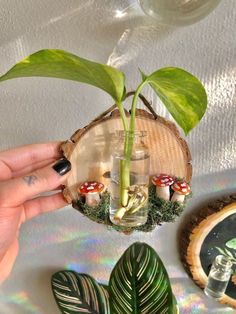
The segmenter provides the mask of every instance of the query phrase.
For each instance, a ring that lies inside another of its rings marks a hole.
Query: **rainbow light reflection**
[[[32,313],[33,314],[41,314],[44,312],[40,308],[32,303],[28,295],[25,291],[21,291],[23,292],[16,293],[11,295],[12,296],[0,295],[0,302],[2,305],[5,304],[14,304],[19,305],[20,308],[28,312],[26,313],[28,314]]]
[[[199,296],[194,293],[193,293],[187,289],[182,285],[178,283],[172,285],[172,287],[175,295],[177,299],[178,304],[182,314],[196,314],[207,313],[207,309],[205,305],[203,304],[202,300]]]

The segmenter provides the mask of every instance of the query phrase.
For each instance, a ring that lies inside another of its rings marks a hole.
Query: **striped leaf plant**
[[[99,284],[91,277],[85,274],[79,274],[73,271],[66,270],[55,273],[52,277],[52,289],[57,304],[62,314],[82,314],[86,313],[93,314],[175,314],[179,313],[177,303],[172,291],[167,272],[160,258],[152,247],[144,243],[136,242],[125,251],[115,266],[110,276],[109,282],[107,286]]]
[[[92,85],[105,91],[112,97],[119,110],[125,133],[124,150],[124,157],[120,162],[119,186],[120,194],[120,203],[115,216],[118,220],[122,219],[122,215],[130,210],[137,200],[129,197],[130,177],[130,162],[132,153],[133,141],[133,137],[129,134],[133,134],[135,129],[135,115],[138,97],[144,86],[149,85],[158,96],[176,121],[186,134],[199,123],[205,112],[207,105],[207,96],[204,87],[196,77],[182,69],[174,67],[168,67],[160,69],[148,75],[140,71],[141,75],[141,81],[137,88],[132,100],[132,104],[130,122],[126,117],[123,104],[126,94],[125,81],[125,77],[124,73],[110,66],[91,61],[62,50],[50,49],[46,49],[37,52],[29,56],[12,67],[7,73],[0,77],[0,82],[21,77],[31,77],[35,76],[57,78],[71,80]]]

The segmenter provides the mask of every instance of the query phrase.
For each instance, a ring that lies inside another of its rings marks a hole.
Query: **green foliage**
[[[116,265],[111,274],[109,283],[111,303],[111,310],[113,314],[119,314],[123,313],[130,314],[137,314],[146,313],[150,314],[161,313],[173,313],[173,296],[168,276],[164,266],[158,255],[156,253],[151,247],[143,243],[136,243],[126,250]]]
[[[173,117],[186,134],[198,124],[205,112],[207,105],[207,97],[205,89],[198,79],[191,74],[179,68],[171,67],[167,67],[154,72],[150,75],[146,76],[142,73],[143,81],[149,84],[157,94]]]
[[[54,296],[58,306],[63,314],[87,313],[100,314],[110,314],[109,297],[108,291],[103,286],[98,284],[93,278],[85,274],[79,274],[75,272],[71,271],[62,271],[54,274],[52,278],[52,288]]]
[[[123,73],[109,66],[101,64],[84,59],[65,51],[53,49],[50,50],[47,49],[36,52],[18,63],[13,67],[4,75],[0,79],[0,81],[3,81],[15,78],[24,77],[31,77],[35,76],[44,77],[50,77],[71,80],[89,84],[99,88],[107,92],[117,102],[121,102],[125,90],[124,85],[125,78]]]
[[[123,73],[110,66],[90,61],[65,51],[53,49],[46,49],[37,52],[29,56],[15,65],[4,75],[0,77],[0,81],[3,81],[15,78],[36,76],[45,77],[51,77],[72,80],[93,85],[107,92],[115,101],[120,111],[124,126],[128,126],[121,103],[125,94],[125,77]],[[142,87],[146,84],[150,85],[158,95],[173,117],[186,134],[200,121],[205,112],[207,104],[207,96],[204,88],[198,79],[191,74],[179,68],[171,67],[158,70],[147,76],[140,71],[143,81],[137,89],[137,93],[141,92]],[[131,131],[134,127],[135,111],[138,94],[134,96]]]
[[[108,286],[100,285],[90,276],[83,274],[79,274],[73,271],[59,271],[52,276],[52,290],[58,306],[63,314],[83,314],[81,313],[105,314],[174,314],[178,313],[176,300],[173,294],[167,272],[160,258],[154,250],[148,245],[144,243],[136,242],[127,249],[115,266],[111,274]]]

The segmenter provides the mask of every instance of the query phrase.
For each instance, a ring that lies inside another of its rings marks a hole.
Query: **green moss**
[[[94,207],[90,207],[86,205],[83,198],[80,199],[75,203],[72,205],[77,209],[83,214],[92,220],[98,223],[102,223],[108,225],[112,224],[111,223],[109,219],[109,210],[110,196],[108,192],[104,192],[102,196],[101,201],[99,205]]]
[[[138,227],[130,228],[126,228],[121,226],[117,226],[112,224],[109,218],[109,212],[110,194],[107,192],[103,193],[100,204],[97,206],[92,208],[86,205],[82,198],[72,205],[77,209],[83,214],[93,221],[107,225],[108,229],[114,229],[120,232],[129,233],[135,230],[145,232],[149,232],[153,230],[158,225],[160,225],[165,222],[174,222],[176,218],[180,216],[183,211],[185,204],[177,202],[166,201],[157,197],[156,192],[155,186],[151,186],[149,189],[149,209],[147,222],[143,225]]]

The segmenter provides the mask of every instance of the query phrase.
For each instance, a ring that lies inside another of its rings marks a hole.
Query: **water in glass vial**
[[[207,295],[211,297],[216,299],[220,299],[224,294],[228,284],[228,280],[218,280],[220,279],[213,277],[215,276],[211,276],[208,278],[208,282],[207,286],[204,291],[206,294]]]
[[[133,202],[133,206],[125,214],[121,221],[114,220],[115,213],[120,206],[120,195],[119,176],[120,160],[123,158],[119,156],[113,157],[112,165],[111,178],[110,191],[111,195],[110,206],[110,219],[114,224],[118,224],[122,226],[132,227],[142,225],[146,222],[147,218],[148,208],[148,199],[149,167],[149,154],[139,159],[132,159],[130,162],[130,185],[128,189],[131,196],[134,196],[135,201]]]
[[[219,255],[217,256],[216,256],[211,267],[208,277],[208,281],[204,291],[206,295],[216,299],[220,299],[224,294],[231,276],[232,268],[232,262],[228,256],[223,255]]]

